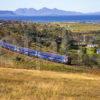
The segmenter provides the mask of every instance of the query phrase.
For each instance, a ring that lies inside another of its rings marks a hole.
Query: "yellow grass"
[[[83,24],[85,23],[58,23],[61,27],[65,27],[66,29],[68,26],[70,30],[74,32],[83,32],[96,31],[100,30],[100,24],[93,24],[89,23],[91,24],[87,23]],[[55,24],[57,24],[56,22]]]
[[[44,71],[32,70],[20,69],[4,68],[0,68],[0,100],[100,100],[100,76],[98,75],[89,74],[85,73],[79,74],[81,73],[64,73],[58,72]]]

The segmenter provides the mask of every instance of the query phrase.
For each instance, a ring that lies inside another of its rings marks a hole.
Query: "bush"
[[[96,48],[87,48],[86,51],[87,54],[90,55],[94,55],[96,52]]]
[[[93,68],[93,66],[99,66],[99,63],[97,59],[98,59],[98,56],[96,54],[92,56],[86,54],[84,55],[83,56],[83,63],[85,66]]]
[[[19,62],[21,61],[23,61],[25,60],[21,57],[18,56],[14,59]]]

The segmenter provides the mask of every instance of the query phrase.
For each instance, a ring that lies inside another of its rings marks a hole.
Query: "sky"
[[[57,8],[62,10],[71,11],[86,12],[100,12],[100,0],[0,0],[0,10],[14,10],[18,8],[32,8],[39,9],[44,7],[51,8]]]

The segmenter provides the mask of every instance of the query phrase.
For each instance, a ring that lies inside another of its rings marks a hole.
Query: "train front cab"
[[[70,65],[71,65],[71,58],[72,57],[68,56],[68,60],[67,64]]]
[[[64,64],[69,65],[71,65],[71,57],[70,56],[66,56],[65,59],[65,60]]]

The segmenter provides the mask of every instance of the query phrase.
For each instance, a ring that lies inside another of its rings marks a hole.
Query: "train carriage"
[[[28,48],[24,48],[20,47],[19,49],[19,53],[23,54],[28,55]]]
[[[38,54],[38,51],[34,50],[28,49],[28,55],[31,56],[36,56],[37,58]]]
[[[40,58],[47,59],[51,60],[50,59],[52,56],[50,54],[42,52],[38,52],[38,57]]]
[[[4,42],[2,42],[2,47],[8,49],[12,51],[14,51],[15,47],[15,46],[12,45]]]

